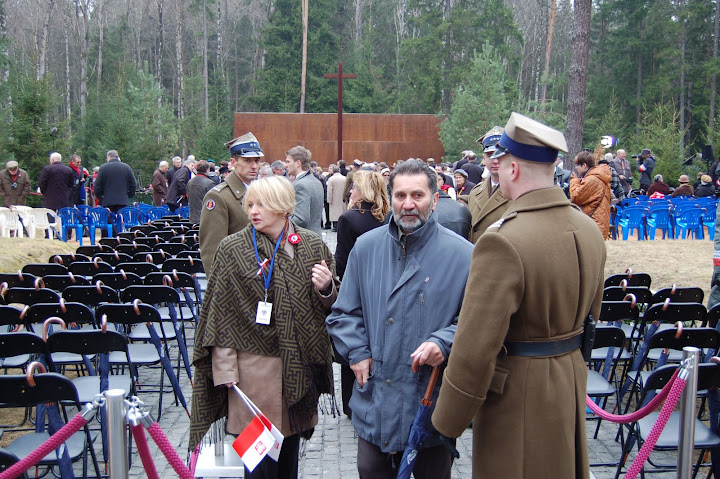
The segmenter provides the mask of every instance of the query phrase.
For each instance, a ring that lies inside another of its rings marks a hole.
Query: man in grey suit
[[[321,225],[324,197],[322,183],[310,172],[311,151],[301,146],[296,146],[287,151],[286,155],[285,164],[288,174],[294,177],[293,185],[296,193],[296,201],[295,210],[290,219],[299,226],[310,230],[322,236]]]

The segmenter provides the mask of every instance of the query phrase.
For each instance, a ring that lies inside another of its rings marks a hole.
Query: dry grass
[[[73,241],[66,243],[57,240],[18,238],[0,238],[0,272],[14,272],[21,269],[25,264],[32,263],[46,263],[53,254],[62,254],[73,253],[79,245],[77,242]]]
[[[675,283],[679,287],[688,287],[693,286],[700,287],[704,290],[706,300],[710,291],[710,282],[713,271],[713,242],[709,240],[667,240],[641,241],[635,239],[627,241],[612,240],[606,241],[607,257],[605,272],[606,277],[612,274],[624,273],[627,268],[631,268],[635,272],[649,273],[652,279],[651,289],[655,291],[664,287],[670,287]]]

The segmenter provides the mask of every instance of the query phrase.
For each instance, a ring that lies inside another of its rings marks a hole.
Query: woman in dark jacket
[[[697,198],[709,196],[715,196],[716,191],[714,186],[712,183],[712,178],[708,175],[703,175],[701,178],[701,182],[695,191],[695,197]]]
[[[335,254],[336,273],[342,279],[347,263],[348,257],[358,237],[366,232],[382,225],[390,209],[390,202],[385,181],[380,173],[364,170],[360,170],[353,173],[352,182],[350,189],[349,209],[340,216],[337,223],[337,244]],[[343,408],[343,413],[350,417],[351,413],[349,406],[355,375],[348,365],[341,362],[341,384]],[[340,357],[336,353],[336,358]]]

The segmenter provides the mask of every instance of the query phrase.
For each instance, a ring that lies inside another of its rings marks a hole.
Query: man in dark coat
[[[467,207],[453,199],[443,190],[439,190],[439,196],[435,211],[439,223],[443,226],[463,237],[467,238],[469,234],[472,220],[470,211]]]
[[[86,193],[85,189],[86,181],[89,176],[88,171],[82,167],[82,160],[80,156],[76,154],[73,154],[70,159],[68,165],[73,172],[73,185],[70,193],[71,197],[70,200],[73,205],[85,205]]]
[[[653,177],[653,172],[657,162],[650,149],[646,148],[642,150],[640,155],[633,155],[637,158],[638,170],[641,172],[639,181],[641,189],[647,192],[651,184],[651,180]]]
[[[74,181],[73,171],[67,166],[62,164],[62,156],[58,152],[53,152],[50,156],[50,163],[42,169],[38,182],[40,190],[43,195],[42,206],[49,209],[56,211],[62,208],[72,206],[70,194]]]
[[[194,157],[188,157],[184,162],[182,167],[175,173],[169,187],[166,202],[173,212],[178,208],[188,204],[187,191],[187,184],[191,178],[195,165]]]
[[[102,206],[108,208],[114,213],[129,204],[129,198],[134,197],[136,190],[136,182],[133,171],[129,165],[122,163],[116,150],[108,150],[106,157],[106,163],[100,167],[95,183],[95,194]]]
[[[26,171],[19,168],[17,161],[12,160],[7,162],[6,169],[0,172],[0,197],[2,197],[4,207],[9,207],[15,205],[25,205],[25,201],[31,190],[29,177]]]
[[[167,179],[168,185],[170,185],[172,181],[174,174],[182,167],[183,161],[181,157],[177,156],[172,158],[172,166],[167,170],[165,174]]]
[[[208,177],[209,165],[207,161],[202,160],[197,163],[196,172],[196,176],[191,179],[187,184],[187,193],[190,211],[189,216],[189,220],[194,224],[199,224],[201,216],[204,197],[209,190],[216,186],[213,180]]]
[[[476,154],[472,151],[467,158],[468,160],[466,164],[462,166],[462,170],[466,171],[468,175],[467,180],[472,183],[476,184],[480,183],[483,179],[483,172],[484,168],[478,161]]]

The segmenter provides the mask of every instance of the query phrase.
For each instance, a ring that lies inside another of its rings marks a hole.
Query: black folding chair
[[[622,274],[615,274],[608,277],[605,280],[604,287],[613,286],[619,286],[622,280],[627,280],[627,286],[642,286],[650,288],[652,279],[648,273],[634,273],[630,272]]]
[[[61,293],[67,287],[75,285],[86,285],[90,284],[89,280],[83,276],[77,276],[71,273],[64,275],[49,275],[42,277],[44,283],[46,288],[51,289],[59,293]]]
[[[67,274],[68,268],[62,264],[54,263],[30,263],[23,266],[22,271],[24,273],[28,273],[40,277],[47,275],[62,275]]]
[[[95,256],[92,262],[75,262],[70,265],[70,272],[76,275],[83,276],[87,278],[91,278],[95,275],[101,273],[113,272],[113,267],[96,256]]]
[[[130,285],[143,284],[142,278],[136,274],[131,272],[126,272],[122,270],[116,270],[115,272],[101,273],[96,274],[92,279],[93,284],[98,282],[96,281],[100,281],[105,285],[117,291],[118,293]]]
[[[109,253],[99,253],[94,256],[93,259],[97,258],[113,267],[120,263],[125,262],[132,261],[132,257],[130,255],[116,251]]]
[[[88,256],[81,254],[74,254],[58,254],[54,255],[49,258],[48,263],[57,263],[67,267],[71,264],[76,261],[88,261],[90,260]]]
[[[122,263],[116,266],[115,269],[117,271],[122,270],[128,273],[134,273],[141,277],[141,278],[152,272],[157,272],[161,269],[156,265],[152,263],[146,262],[128,262],[126,263]]]
[[[9,288],[16,287],[34,287],[37,278],[35,275],[23,273],[21,270],[16,273],[0,273],[0,283],[6,283]]]
[[[44,287],[44,284],[41,278],[37,278],[36,284],[42,284],[42,286],[31,288],[24,288],[16,287],[8,289],[5,294],[5,299],[7,303],[17,303],[25,305],[31,305],[37,303],[59,303],[60,299],[60,295],[55,291]]]

